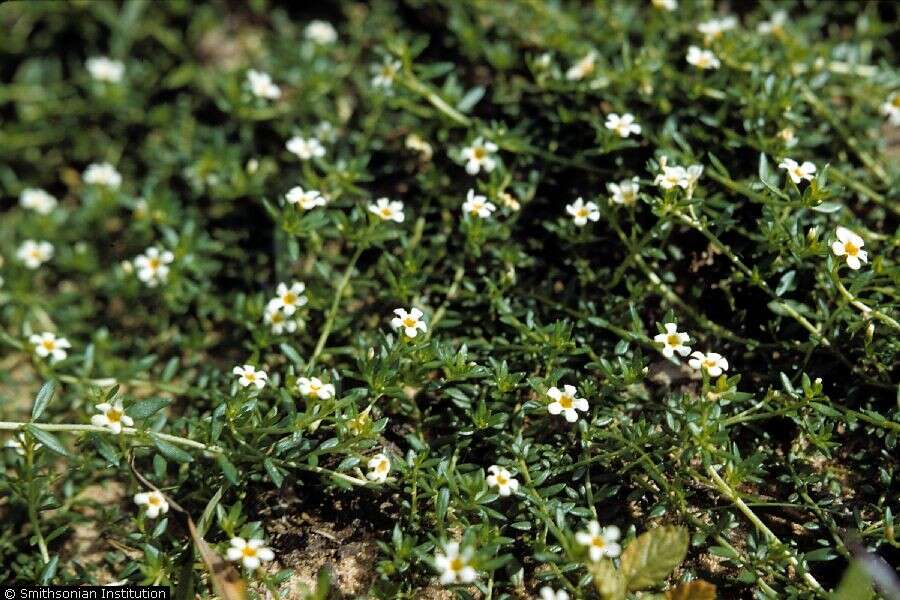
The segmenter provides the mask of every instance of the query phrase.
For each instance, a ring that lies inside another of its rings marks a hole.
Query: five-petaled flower
[[[259,567],[262,561],[270,561],[274,559],[274,554],[272,550],[265,546],[264,540],[258,539],[254,539],[246,540],[240,537],[235,537],[230,540],[230,546],[227,550],[226,555],[229,560],[242,562],[243,566],[249,570],[253,571]]]
[[[289,190],[285,196],[285,199],[288,203],[297,205],[304,210],[309,210],[316,207],[325,206],[327,202],[324,196],[318,190],[305,190],[299,186],[295,186]]]
[[[112,189],[120,188],[122,181],[121,175],[113,165],[107,162],[101,163],[93,163],[88,166],[83,173],[82,178],[85,184],[106,187]]]
[[[386,455],[379,453],[373,457],[368,461],[367,465],[370,470],[365,476],[370,480],[379,483],[384,483],[386,480],[391,468],[391,464],[389,459]]]
[[[17,250],[17,257],[28,269],[35,269],[45,262],[49,261],[52,257],[54,253],[54,248],[51,243],[44,241],[29,240],[24,241]]]
[[[691,349],[686,345],[690,340],[690,336],[686,333],[682,332],[678,332],[676,323],[666,323],[664,326],[666,332],[658,334],[653,338],[655,342],[662,345],[661,352],[666,358],[671,358],[676,352],[683,357],[691,353]]]
[[[440,582],[445,585],[456,583],[471,583],[476,580],[477,573],[470,563],[473,553],[471,548],[466,548],[460,551],[460,546],[458,542],[449,542],[444,545],[443,553],[437,553],[434,560],[436,568],[441,571]]]
[[[778,164],[779,168],[785,169],[793,183],[798,184],[803,180],[812,180],[817,167],[812,162],[806,161],[801,164],[790,158],[785,158]]]
[[[689,46],[686,58],[688,63],[700,69],[718,69],[721,65],[720,61],[712,51],[707,49],[701,49],[696,46]]]
[[[580,544],[588,547],[590,559],[595,562],[599,561],[605,556],[612,558],[616,557],[620,554],[621,548],[618,542],[620,535],[619,527],[613,526],[601,527],[597,521],[591,521],[588,525],[588,532],[576,532],[576,541]]]
[[[154,287],[166,281],[170,270],[169,266],[174,260],[173,252],[166,250],[161,251],[155,247],[148,247],[145,252],[134,259],[134,266],[137,270],[137,277],[149,287]]]
[[[845,256],[847,265],[854,270],[860,269],[862,263],[867,263],[867,252],[861,248],[864,246],[864,240],[858,235],[848,229],[839,226],[836,230],[837,240],[832,243],[832,252],[837,256]]]
[[[493,465],[488,468],[489,474],[486,479],[488,486],[498,488],[498,493],[504,497],[516,492],[519,487],[519,483],[511,474],[507,469],[497,465]]]
[[[402,308],[398,308],[393,311],[396,316],[391,321],[391,326],[397,329],[402,329],[405,335],[409,338],[415,338],[419,331],[426,332],[427,328],[426,324],[422,318],[424,313],[419,309],[414,307],[408,312]]]
[[[169,509],[169,504],[163,495],[159,492],[154,490],[149,492],[143,492],[135,494],[133,499],[136,504],[140,506],[146,506],[146,516],[150,518],[157,518],[160,513],[166,514]]]
[[[286,332],[291,333],[295,332],[300,325],[296,318],[288,316],[277,307],[270,302],[265,308],[264,317],[264,322],[269,325],[274,334],[280,335]]]
[[[324,45],[334,43],[337,39],[337,33],[333,25],[327,21],[319,20],[313,20],[305,27],[304,32],[305,38],[317,44]]]
[[[496,166],[497,162],[495,157],[498,147],[495,143],[488,141],[484,141],[483,138],[477,138],[471,145],[463,149],[461,153],[462,158],[466,161],[465,170],[471,175],[477,175],[482,169],[489,174]]]
[[[573,81],[579,81],[588,77],[594,73],[596,66],[596,60],[597,56],[596,52],[591,51],[577,62],[570,67],[566,72],[566,79]]]
[[[319,378],[315,377],[310,378],[304,377],[300,377],[297,382],[299,392],[304,396],[311,398],[315,398],[325,400],[335,397],[335,385],[328,383],[323,383]]]
[[[722,35],[724,32],[735,28],[738,23],[736,17],[732,16],[728,16],[718,19],[714,19],[698,24],[697,28],[700,33],[704,34],[706,42],[708,42]]]
[[[368,206],[368,211],[382,220],[386,221],[390,220],[401,224],[405,219],[403,202],[399,201],[392,201],[387,198],[378,198],[376,202]]]
[[[584,202],[583,198],[579,197],[573,203],[566,206],[566,211],[573,219],[575,225],[580,227],[586,225],[589,220],[595,222],[599,220],[600,214],[598,207],[594,202]]]
[[[568,422],[573,423],[577,421],[578,415],[577,411],[585,412],[589,409],[589,405],[586,399],[577,397],[577,391],[575,387],[571,385],[565,385],[563,392],[554,386],[547,391],[547,395],[553,400],[548,406],[548,412],[553,415],[563,414],[565,418]]]
[[[626,113],[620,116],[616,113],[610,113],[607,117],[605,124],[606,128],[613,131],[622,138],[628,138],[631,134],[640,135],[642,130],[641,126],[635,122],[634,116],[630,113]]]
[[[91,423],[96,426],[101,427],[106,427],[116,434],[121,433],[123,426],[130,427],[134,424],[133,419],[126,414],[121,401],[116,401],[111,403],[107,402],[97,404],[96,407],[100,414],[91,416]]]
[[[102,56],[88,58],[85,65],[89,73],[94,80],[110,83],[117,83],[121,81],[124,75],[125,67],[122,62]]]
[[[19,200],[20,204],[23,208],[29,209],[44,215],[49,214],[57,205],[57,199],[52,195],[42,189],[26,188],[20,194]]]
[[[50,332],[45,332],[41,334],[33,334],[29,337],[29,341],[34,347],[35,354],[41,358],[45,358],[50,357],[50,362],[55,363],[65,359],[68,356],[66,350],[72,347],[67,339],[59,337]]]
[[[253,385],[258,389],[262,389],[266,384],[268,377],[267,373],[262,370],[258,370],[252,365],[246,364],[242,366],[235,366],[232,372],[239,377],[238,382],[242,387],[246,387]]]
[[[307,298],[303,293],[305,290],[305,284],[301,282],[293,281],[289,288],[286,283],[279,283],[276,289],[276,296],[270,300],[268,306],[272,308],[283,310],[286,315],[290,316],[294,314],[298,308],[303,306],[308,302]]]
[[[467,198],[462,207],[463,212],[474,217],[485,218],[489,218],[492,212],[496,211],[496,206],[492,203],[487,201],[485,196],[476,194],[474,190],[470,189],[467,194]]]
[[[615,204],[626,205],[631,205],[636,202],[639,189],[639,177],[633,177],[632,179],[620,181],[619,183],[611,183],[607,184],[607,188],[611,195],[610,201]]]
[[[729,366],[728,361],[720,354],[713,352],[704,353],[699,351],[696,351],[691,354],[691,358],[688,362],[690,367],[697,370],[704,370],[712,377],[719,377],[723,372],[728,370]]]
[[[308,160],[312,158],[319,158],[325,156],[325,148],[317,138],[305,138],[298,136],[294,136],[287,141],[285,145],[287,151],[295,155],[301,160]]]
[[[657,175],[654,181],[654,184],[666,190],[672,189],[677,186],[686,189],[688,186],[688,181],[687,170],[683,167],[675,165],[671,165],[661,164],[662,172]]]
[[[391,88],[396,77],[402,66],[401,61],[386,58],[382,64],[373,66],[373,76],[371,83],[373,87],[386,90]]]
[[[279,86],[274,83],[271,77],[268,73],[250,69],[247,73],[247,81],[249,85],[251,93],[256,97],[269,100],[277,100],[281,95],[281,90]]]

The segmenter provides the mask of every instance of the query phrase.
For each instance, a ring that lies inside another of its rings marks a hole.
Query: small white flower
[[[305,138],[298,136],[294,136],[287,141],[285,146],[288,151],[295,155],[301,160],[308,160],[312,158],[318,158],[325,155],[325,148],[317,138],[313,137],[309,138]]]
[[[113,165],[107,162],[101,163],[93,163],[88,166],[83,173],[82,178],[84,182],[89,185],[96,185],[106,187],[113,189],[117,189],[121,186],[122,178],[120,174]]]
[[[555,591],[551,588],[547,586],[541,588],[540,593],[540,600],[569,600],[570,598],[569,594],[564,590]]]
[[[57,338],[56,335],[50,332],[45,332],[41,334],[34,334],[29,337],[29,342],[36,347],[34,349],[35,354],[41,358],[45,358],[50,357],[50,362],[55,363],[64,360],[67,356],[66,350],[72,347],[67,339],[63,338]]]
[[[465,170],[471,175],[477,175],[482,169],[488,173],[493,171],[496,166],[497,162],[494,155],[497,151],[498,147],[495,143],[488,141],[484,141],[483,138],[477,138],[471,145],[463,149],[461,155],[466,162]]]
[[[718,69],[721,65],[720,61],[711,50],[701,49],[696,46],[689,46],[686,59],[689,64],[701,69]]]
[[[169,509],[169,505],[164,496],[159,491],[152,491],[150,492],[144,492],[135,494],[133,500],[139,506],[146,506],[146,516],[149,518],[157,518],[160,513],[166,514]]]
[[[686,333],[682,332],[678,332],[676,323],[665,323],[665,333],[661,333],[654,336],[654,342],[664,345],[661,349],[662,354],[667,358],[671,358],[676,351],[679,354],[683,357],[688,355],[692,350],[686,345],[690,340],[690,336]]]
[[[285,199],[288,203],[297,205],[304,210],[310,210],[316,207],[325,206],[327,202],[324,196],[318,190],[305,190],[299,186],[295,186],[287,192]]]
[[[626,138],[633,134],[640,135],[642,130],[640,125],[636,123],[632,114],[626,113],[620,117],[617,113],[610,113],[607,117],[605,124],[606,128],[613,131],[622,138]]]
[[[28,269],[35,269],[52,258],[54,251],[53,245],[45,241],[37,241],[28,239],[24,241],[17,250],[17,257]]]
[[[386,480],[391,468],[391,464],[389,459],[386,455],[379,453],[373,457],[368,461],[367,466],[370,470],[365,476],[370,480],[379,483],[384,483]]]
[[[668,11],[675,11],[678,7],[678,0],[651,0],[651,3],[655,8]]]
[[[720,19],[715,19],[702,23],[697,26],[698,31],[704,35],[706,40],[709,41],[720,36],[724,32],[735,28],[738,24],[737,19],[733,16],[727,16]]]
[[[801,164],[790,158],[785,158],[778,164],[779,168],[785,169],[791,179],[795,184],[799,184],[803,180],[812,180],[816,171],[816,167],[813,163],[806,161]]]
[[[488,468],[489,475],[487,476],[486,481],[489,486],[498,488],[498,493],[502,496],[507,496],[518,491],[519,486],[519,482],[513,477],[507,469],[497,465],[493,465]]]
[[[593,222],[599,221],[600,213],[597,206],[594,202],[586,202],[580,197],[573,203],[566,206],[566,212],[573,217],[574,224],[580,227],[586,225],[589,220]]]
[[[513,195],[509,193],[504,191],[498,193],[498,198],[501,202],[503,206],[513,211],[517,211],[521,209],[521,204]]]
[[[837,239],[832,245],[832,251],[837,256],[846,256],[846,262],[849,267],[854,270],[860,269],[862,263],[867,263],[867,252],[861,249],[864,244],[864,240],[859,236],[850,230],[843,227],[837,227],[836,232]]]
[[[435,555],[434,561],[436,566],[441,572],[440,583],[444,585],[459,583],[471,583],[475,581],[477,574],[475,570],[469,563],[473,553],[471,548],[467,548],[460,552],[459,542],[448,542],[443,549],[443,554],[439,553]]]
[[[334,43],[337,39],[337,32],[331,23],[321,20],[313,20],[304,28],[304,34],[307,39],[317,44],[325,45]]]
[[[579,81],[588,77],[594,73],[596,66],[596,52],[591,51],[568,69],[566,72],[566,79],[572,81]]]
[[[388,58],[380,65],[372,65],[373,75],[371,82],[373,87],[386,90],[392,87],[395,79],[402,66],[401,62],[397,60],[393,60]]]
[[[42,189],[26,188],[20,194],[19,200],[20,204],[23,208],[29,209],[44,215],[49,214],[57,205],[57,199],[53,196]]]
[[[622,549],[618,543],[620,536],[620,531],[618,527],[614,526],[601,527],[597,521],[591,521],[588,525],[588,532],[576,532],[576,541],[580,544],[588,547],[591,560],[595,562],[600,560],[605,556],[612,558],[618,557]]]
[[[564,385],[564,391],[560,391],[556,386],[552,387],[547,391],[547,395],[553,400],[548,406],[548,412],[553,415],[557,415],[562,414],[568,422],[573,423],[578,420],[578,415],[577,411],[585,412],[589,409],[589,405],[586,399],[577,397],[577,391],[575,387],[571,385]]]
[[[704,166],[699,164],[695,164],[688,167],[685,172],[685,179],[687,183],[686,194],[688,199],[692,198],[696,186],[704,170]]]
[[[881,113],[888,118],[890,124],[894,126],[900,126],[900,92],[895,92],[889,96],[886,102],[881,107]]]
[[[431,145],[420,136],[414,133],[410,133],[405,140],[405,147],[420,153],[421,159],[425,162],[430,161],[433,155],[433,149]]]
[[[110,59],[104,56],[89,58],[86,62],[86,67],[92,78],[96,80],[111,83],[117,83],[121,81],[124,75],[125,68],[123,63],[119,61]]]
[[[235,537],[230,540],[230,546],[227,550],[226,557],[232,561],[240,561],[246,569],[253,571],[257,569],[260,565],[262,561],[270,561],[274,559],[274,554],[272,550],[265,546],[264,540],[256,539],[245,540],[239,537]]]
[[[27,453],[25,449],[26,442],[25,433],[19,433],[17,437],[7,440],[4,445],[5,448],[13,450],[22,457]],[[40,443],[35,443],[33,447],[33,451],[37,451],[44,446]]]
[[[368,206],[368,211],[378,217],[382,220],[386,221],[390,220],[401,224],[405,219],[403,202],[399,201],[392,201],[387,198],[379,198],[375,203]]]
[[[397,316],[391,319],[391,326],[397,329],[403,329],[405,335],[411,339],[417,336],[418,331],[426,332],[427,328],[426,323],[422,320],[423,312],[417,308],[413,307],[409,312],[402,308],[398,308],[393,311]]]
[[[253,385],[258,389],[262,389],[266,384],[268,377],[267,373],[262,370],[256,370],[253,365],[246,364],[242,366],[234,366],[232,373],[239,376],[239,383],[242,387],[246,387]]]
[[[264,311],[264,322],[269,325],[273,333],[277,335],[281,335],[286,332],[293,333],[298,329],[299,325],[298,321],[294,318],[286,315],[282,312],[278,306],[274,306],[271,300]],[[278,299],[273,299],[276,303]]]
[[[639,190],[639,177],[633,177],[632,179],[620,181],[618,184],[614,183],[607,184],[607,188],[611,195],[610,201],[615,204],[626,205],[632,205],[636,202]]]
[[[123,426],[128,427],[134,426],[133,419],[126,414],[120,401],[112,403],[103,403],[96,405],[96,409],[101,413],[91,417],[91,423],[96,426],[109,428],[112,432],[117,434],[121,433]]]
[[[308,301],[306,297],[303,293],[305,290],[305,283],[294,281],[289,288],[286,283],[279,283],[276,289],[276,297],[271,300],[268,306],[280,309],[288,316],[293,315],[297,309],[305,305]]]
[[[658,174],[654,182],[658,186],[666,190],[672,189],[677,186],[686,189],[689,184],[687,170],[683,167],[675,165],[662,165],[662,173]]]
[[[474,217],[485,218],[489,218],[492,212],[496,211],[496,206],[492,203],[487,201],[486,197],[482,195],[477,195],[473,189],[470,189],[467,194],[467,198],[462,207],[463,212]]]
[[[723,372],[728,370],[729,366],[727,359],[717,353],[711,352],[705,354],[699,351],[696,351],[691,354],[691,358],[688,362],[690,367],[697,370],[705,369],[711,377],[719,377]]]
[[[268,73],[250,69],[247,73],[247,80],[252,94],[259,98],[271,100],[277,100],[281,95],[281,90],[279,86],[274,83],[271,77]]]
[[[325,400],[335,397],[335,385],[328,383],[323,383],[319,378],[315,377],[310,378],[304,377],[300,377],[297,383],[299,391],[303,396]]]
[[[174,260],[174,255],[171,251],[165,250],[161,251],[158,247],[150,247],[145,250],[144,254],[138,255],[134,260],[134,266],[137,271],[137,277],[149,287],[154,287],[166,281],[170,270],[169,266]]]
[[[760,22],[757,26],[757,32],[764,35],[780,33],[783,29],[783,27],[787,21],[788,17],[787,13],[783,10],[778,10],[772,14],[769,20]]]

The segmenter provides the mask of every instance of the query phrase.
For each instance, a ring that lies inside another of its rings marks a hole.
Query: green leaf
[[[794,289],[795,287],[794,282],[796,274],[796,270],[791,270],[783,274],[776,288],[776,296],[781,296],[785,293]]]
[[[144,419],[154,414],[171,403],[170,399],[159,397],[152,397],[135,403],[126,409],[126,414],[134,419]]]
[[[263,464],[270,478],[276,487],[276,488],[280,488],[283,482],[284,477],[280,470],[275,465],[272,460],[267,458],[265,459]]]
[[[223,473],[228,481],[234,485],[238,485],[239,483],[238,473],[236,468],[226,456],[220,454],[217,458],[217,461]]]
[[[191,455],[182,449],[151,434],[151,438],[152,438],[156,447],[165,457],[180,463],[188,463],[193,460]]]
[[[27,424],[26,428],[31,435],[49,449],[63,456],[69,456],[68,452],[59,439],[52,434],[31,424]]]
[[[36,396],[32,411],[32,421],[38,420],[45,410],[54,395],[56,383],[54,380],[49,380],[43,384]]]
[[[873,597],[872,583],[869,575],[858,561],[853,561],[845,572],[838,587],[831,596],[831,600],[868,600]]]
[[[683,528],[666,526],[650,530],[641,535],[630,544],[621,555],[621,572],[627,582],[627,590],[632,591],[643,589],[663,582],[683,560],[687,553],[689,538],[687,530]]]
[[[622,600],[626,597],[627,583],[621,572],[617,570],[611,561],[604,559],[589,566],[595,587],[599,595],[602,600]]]
[[[54,555],[45,566],[40,575],[39,580],[39,585],[49,585],[56,573],[59,560],[59,555]]]

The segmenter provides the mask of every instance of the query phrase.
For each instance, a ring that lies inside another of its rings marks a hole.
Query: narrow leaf
[[[45,410],[54,395],[56,382],[53,380],[49,380],[43,384],[36,396],[32,411],[32,421],[38,420]]]
[[[66,449],[56,436],[29,423],[26,427],[29,433],[46,447],[51,450],[63,456],[69,456],[68,452]]]

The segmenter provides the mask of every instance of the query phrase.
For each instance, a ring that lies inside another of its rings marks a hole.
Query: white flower
[[[166,250],[161,251],[155,247],[150,247],[145,250],[144,254],[138,255],[134,260],[134,266],[137,271],[138,278],[150,287],[154,287],[166,281],[170,270],[169,266],[174,260],[173,252]]]
[[[615,113],[610,113],[607,117],[605,124],[606,128],[613,131],[622,138],[626,138],[633,133],[637,135],[641,134],[641,125],[634,123],[634,116],[629,113],[624,113],[621,117]]]
[[[565,418],[568,422],[573,423],[577,421],[578,415],[577,411],[586,411],[590,408],[586,399],[577,397],[577,391],[575,387],[571,385],[564,385],[564,391],[560,391],[556,386],[552,387],[547,391],[547,395],[553,400],[548,406],[548,412],[553,415],[563,414]]]
[[[501,202],[503,206],[513,211],[517,211],[521,209],[521,204],[513,195],[509,193],[504,191],[498,193],[498,197]]]
[[[757,32],[761,34],[770,34],[782,32],[784,24],[787,22],[788,14],[783,10],[778,10],[771,15],[770,20],[760,22],[757,26]]]
[[[589,77],[595,71],[596,52],[591,51],[568,69],[566,72],[566,79],[572,81],[578,81]]]
[[[53,196],[42,189],[26,188],[20,194],[19,200],[20,204],[23,208],[30,209],[44,215],[49,214],[57,205],[57,199]]]
[[[654,342],[664,345],[660,350],[665,357],[671,358],[676,351],[679,354],[683,357],[688,355],[692,349],[686,345],[690,340],[689,334],[682,332],[678,332],[676,323],[665,323],[665,333],[661,333],[654,336]]]
[[[318,190],[304,190],[299,186],[295,186],[286,193],[285,200],[289,203],[299,205],[302,209],[307,210],[320,206],[325,206],[327,202],[324,196]]]
[[[888,119],[891,125],[900,126],[900,92],[895,92],[889,96],[886,102],[881,107],[881,111]]]
[[[611,195],[611,202],[616,204],[625,205],[631,205],[636,202],[639,189],[639,177],[634,177],[630,180],[622,180],[618,184],[614,183],[607,184],[607,188]]]
[[[620,537],[620,531],[618,527],[614,526],[601,527],[597,521],[591,521],[588,525],[588,532],[576,532],[576,541],[580,544],[588,547],[591,560],[595,562],[600,560],[605,556],[612,558],[619,556],[621,549],[620,545],[617,543]]]
[[[262,370],[256,370],[253,365],[246,364],[242,366],[234,366],[232,373],[239,376],[239,383],[242,387],[246,387],[253,385],[258,389],[262,389],[266,384],[268,377],[267,373]]]
[[[806,161],[801,164],[790,158],[785,158],[778,164],[779,168],[785,169],[791,179],[795,184],[799,184],[801,180],[807,180],[812,181],[813,175],[816,171],[816,167],[813,163]]]
[[[511,476],[510,472],[506,469],[497,465],[493,465],[488,468],[489,474],[485,480],[489,486],[498,488],[498,493],[502,496],[508,496],[518,490],[519,486],[519,482]]]
[[[276,291],[276,297],[271,300],[268,306],[283,310],[285,314],[289,316],[293,315],[296,310],[306,304],[308,300],[303,293],[305,289],[305,283],[294,281],[289,288],[284,282],[278,284]]]
[[[325,400],[335,397],[335,385],[328,383],[323,383],[319,378],[315,377],[310,378],[304,377],[300,377],[297,383],[299,391],[303,396]]]
[[[250,69],[247,73],[247,80],[252,94],[259,98],[271,100],[277,100],[281,95],[281,89],[273,82],[271,77],[268,73]]]
[[[427,332],[427,327],[423,319],[423,312],[417,308],[413,307],[409,312],[402,308],[398,308],[393,311],[397,316],[391,319],[391,326],[397,329],[402,329],[407,337],[412,338],[416,337],[419,330],[423,332]]]
[[[401,62],[397,60],[392,60],[388,58],[380,65],[373,65],[372,69],[374,75],[371,81],[372,86],[376,88],[387,89],[391,88],[398,73],[402,66]]]
[[[264,545],[264,540],[256,539],[245,540],[239,537],[235,537],[230,540],[230,546],[227,550],[226,557],[232,561],[241,561],[244,567],[252,571],[258,568],[262,561],[270,561],[274,559],[274,552]]]
[[[149,492],[144,492],[135,494],[133,499],[136,504],[140,506],[146,506],[146,515],[150,518],[157,518],[160,513],[166,514],[169,509],[169,505],[164,496],[159,491],[153,491]]]
[[[655,8],[668,11],[673,11],[678,8],[678,4],[677,0],[651,0],[651,3]]]
[[[420,153],[422,160],[426,162],[430,161],[433,155],[433,149],[431,145],[420,136],[414,133],[409,133],[405,140],[405,147]]]
[[[41,358],[50,357],[50,362],[55,363],[64,360],[67,356],[66,350],[72,347],[67,339],[63,338],[57,338],[56,335],[50,332],[45,332],[41,334],[34,334],[29,337],[29,342],[36,347],[34,349],[35,354]]]
[[[856,270],[860,269],[862,263],[867,263],[867,252],[861,249],[864,244],[863,239],[853,232],[843,227],[837,227],[836,232],[837,239],[832,245],[832,251],[837,256],[846,256],[846,263],[851,269]]]
[[[285,146],[288,151],[295,155],[301,160],[308,160],[315,157],[317,158],[325,155],[325,148],[317,138],[313,137],[309,138],[305,138],[298,136],[294,136],[287,141]]]
[[[91,417],[91,423],[96,426],[109,428],[112,432],[117,434],[121,433],[123,426],[128,427],[133,426],[133,419],[126,414],[120,401],[112,403],[105,403],[97,404],[96,408],[100,413]]]
[[[718,37],[726,31],[733,29],[737,26],[737,19],[733,16],[727,16],[720,19],[715,19],[702,23],[697,26],[698,31],[704,35],[706,40],[708,41]]]
[[[675,165],[662,165],[662,173],[658,174],[654,183],[666,190],[679,186],[685,189],[689,186],[687,170],[683,167]]]
[[[703,49],[693,45],[689,47],[686,59],[688,63],[701,69],[718,69],[721,65],[720,61],[711,50]]]
[[[280,335],[286,332],[291,333],[295,332],[298,328],[299,324],[296,319],[288,316],[270,301],[265,310],[264,315],[264,322],[270,326],[273,334]],[[277,298],[272,300],[277,302]]]
[[[25,448],[26,442],[25,434],[20,432],[16,438],[12,438],[6,441],[4,445],[5,448],[11,449],[21,456],[25,456],[26,452]],[[35,443],[33,447],[33,451],[37,451],[44,446],[40,443]]]
[[[705,354],[699,351],[696,351],[691,354],[692,358],[688,361],[691,368],[699,370],[704,369],[708,372],[711,377],[719,377],[723,372],[728,370],[729,366],[728,361],[718,353],[710,352]]]
[[[695,164],[688,167],[685,172],[685,179],[687,183],[686,192],[687,198],[692,198],[696,185],[702,175],[705,166],[699,164]]]
[[[477,195],[473,189],[470,189],[467,194],[467,198],[462,207],[463,212],[474,217],[485,218],[489,218],[492,212],[496,211],[496,206],[492,203],[487,201],[486,197],[482,195]]]
[[[31,269],[35,269],[52,258],[54,251],[53,245],[45,241],[37,241],[28,239],[23,242],[17,251],[17,257],[27,267]]]
[[[436,566],[441,572],[440,583],[446,585],[456,583],[472,583],[476,578],[477,574],[474,568],[469,565],[472,554],[471,548],[467,548],[460,552],[459,543],[455,542],[449,542],[444,545],[443,554],[437,553],[434,560]]]
[[[540,600],[569,600],[570,598],[569,594],[564,590],[555,591],[551,588],[547,586],[541,588],[540,593]]]
[[[320,20],[313,20],[305,27],[304,34],[307,39],[315,43],[324,45],[334,43],[337,39],[337,32],[330,22]]]
[[[82,178],[85,184],[103,186],[113,189],[117,189],[121,186],[122,178],[120,174],[113,165],[107,162],[101,163],[93,163],[88,166],[83,173]]]
[[[390,461],[386,455],[379,453],[373,457],[368,461],[367,466],[370,470],[365,476],[370,480],[379,483],[384,483],[386,480],[391,468],[391,464]]]
[[[576,226],[583,226],[587,224],[588,220],[595,222],[599,220],[600,214],[597,205],[593,202],[587,202],[586,204],[580,196],[574,203],[566,206],[566,212],[573,217],[574,222]]]
[[[479,173],[481,169],[489,173],[495,169],[497,162],[494,156],[499,147],[494,143],[489,141],[484,141],[483,138],[477,138],[471,145],[463,149],[461,155],[466,162],[465,170],[471,175],[475,175]]]
[[[104,56],[89,58],[86,62],[86,67],[92,78],[96,80],[111,83],[117,83],[121,81],[124,75],[124,65],[122,62],[110,59]]]
[[[368,211],[385,221],[391,220],[401,224],[405,219],[403,202],[397,201],[392,201],[387,198],[379,198],[375,203],[368,206]]]

